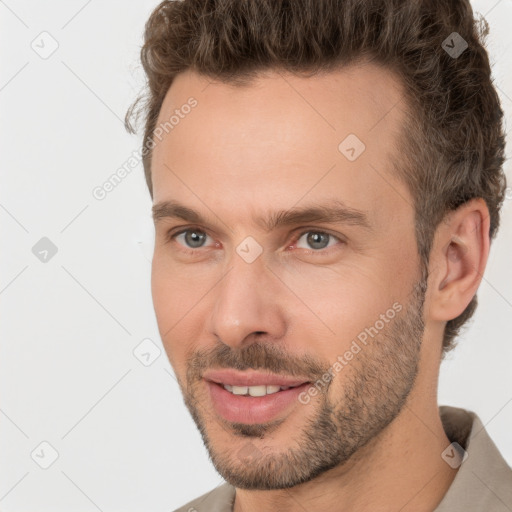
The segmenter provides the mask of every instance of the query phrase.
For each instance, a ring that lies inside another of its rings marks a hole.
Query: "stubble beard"
[[[197,426],[214,467],[223,478],[238,489],[271,490],[290,488],[313,479],[332,468],[346,464],[352,456],[383,431],[400,413],[414,385],[418,371],[422,338],[424,329],[423,308],[427,280],[423,278],[414,286],[410,303],[355,355],[353,359],[320,395],[294,414],[302,410],[310,416],[301,428],[283,435],[279,430],[286,418],[264,424],[252,425],[216,422],[216,430],[223,428],[228,436],[247,439],[244,446],[233,440],[234,451],[221,450],[209,434],[210,429],[200,406],[201,400],[197,393],[200,369],[206,365],[206,355],[195,355],[195,361],[189,365],[186,389],[180,383],[185,403]],[[217,364],[221,359],[225,364],[242,370],[251,367],[275,371],[287,366],[285,362],[272,364],[272,352],[267,345],[255,344],[245,352],[235,355],[232,349],[224,347],[215,353]],[[265,449],[265,435],[270,439],[274,432],[283,439],[282,448]],[[302,366],[317,371],[326,366],[307,361]],[[332,386],[341,380],[337,390]],[[296,368],[292,363],[287,368]],[[317,410],[311,415],[312,408]]]

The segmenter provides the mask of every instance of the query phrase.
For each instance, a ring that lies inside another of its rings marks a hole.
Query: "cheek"
[[[156,317],[158,323],[161,331],[164,330],[164,323],[168,330],[171,326],[172,317],[175,310],[176,293],[174,293],[171,275],[167,270],[163,264],[162,259],[155,250],[152,264],[151,275],[151,290]]]
[[[347,350],[358,335],[375,326],[376,322],[378,328],[382,323],[381,316],[393,308],[394,302],[403,302],[402,284],[388,277],[395,274],[382,265],[366,265],[362,264],[348,264],[338,267],[336,271],[324,272],[305,270],[292,279],[288,276],[287,283],[307,308],[300,307],[294,316],[297,330],[303,333],[299,335],[307,345],[306,350],[312,350],[333,361]]]
[[[152,265],[151,278],[151,289],[155,311],[158,322],[162,324],[167,323],[167,330],[180,319],[187,315],[187,311],[193,312],[192,308],[197,304],[208,289],[208,277],[203,273],[199,274],[197,270],[174,262],[162,251],[155,249]]]
[[[197,301],[197,293],[194,289],[193,283],[182,278],[178,278],[175,272],[168,268],[168,265],[155,254],[153,260],[151,276],[151,288],[154,310],[162,342],[170,362],[175,370],[179,371],[190,350],[190,340],[197,339],[196,335],[188,330],[191,325],[198,324],[193,322],[194,310],[193,306]]]

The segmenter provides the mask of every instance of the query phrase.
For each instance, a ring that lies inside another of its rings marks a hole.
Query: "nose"
[[[250,343],[252,339],[257,338],[256,334],[264,334],[271,339],[280,339],[285,335],[287,322],[285,311],[285,303],[282,290],[282,283],[265,264],[262,256],[250,264],[245,261],[235,252],[228,272],[215,288],[216,295],[211,317],[211,332],[225,344],[233,348],[240,348]]]

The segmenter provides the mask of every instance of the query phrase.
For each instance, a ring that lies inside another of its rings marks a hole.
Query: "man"
[[[505,187],[502,115],[482,37],[467,1],[329,0],[186,0],[160,3],[147,22],[141,61],[148,76],[148,95],[141,111],[146,119],[143,154],[146,177],[152,198],[156,233],[152,272],[152,296],[161,337],[189,410],[200,431],[212,461],[226,483],[178,509],[208,511],[336,510],[341,511],[512,511],[512,473],[473,411],[437,405],[437,384],[440,362],[476,308],[476,295],[498,225]]]

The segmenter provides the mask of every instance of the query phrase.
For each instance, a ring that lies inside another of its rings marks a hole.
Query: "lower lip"
[[[215,411],[227,421],[248,424],[255,424],[264,423],[270,421],[288,408],[293,404],[299,404],[298,398],[301,393],[308,389],[311,383],[306,383],[302,385],[275,393],[259,397],[246,396],[242,395],[235,395],[228,391],[220,384],[209,381],[205,381],[209,389],[210,395]]]

